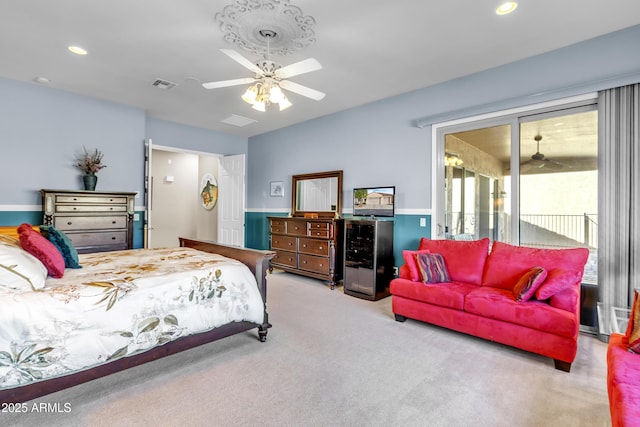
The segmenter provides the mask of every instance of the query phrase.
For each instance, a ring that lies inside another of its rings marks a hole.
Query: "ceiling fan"
[[[282,110],[292,105],[280,89],[284,89],[312,99],[318,101],[326,97],[324,93],[288,80],[292,77],[321,69],[321,65],[315,58],[309,58],[283,67],[275,62],[269,59],[267,54],[265,58],[254,64],[243,56],[232,49],[221,49],[222,52],[238,63],[254,73],[253,77],[203,83],[203,87],[207,89],[214,89],[245,84],[254,84],[248,88],[242,98],[247,102],[253,105],[254,109],[265,111],[265,106],[277,102]],[[263,34],[267,40],[274,35]]]
[[[537,144],[536,153],[532,155],[530,159],[522,163],[521,164],[521,171],[524,172],[542,168],[544,167],[555,168],[561,168],[567,166],[563,163],[547,158],[544,154],[540,152],[540,141],[544,138],[538,133],[534,138]]]

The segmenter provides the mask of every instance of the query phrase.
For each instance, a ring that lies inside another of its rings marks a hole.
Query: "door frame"
[[[144,234],[144,248],[152,241],[153,221],[150,208],[153,202],[151,197],[153,189],[152,170],[153,161],[152,160],[152,151],[155,150],[172,152],[184,154],[191,154],[195,155],[221,158],[228,157],[221,154],[180,148],[154,144],[151,139],[145,139],[145,180],[144,184],[145,194],[145,211]],[[246,185],[242,189],[243,194],[241,195],[243,214],[246,206]],[[243,222],[243,237],[244,235],[244,220]],[[241,154],[246,157],[246,154],[242,153]],[[217,178],[219,182],[219,176]]]
[[[433,124],[431,126],[431,138],[432,156],[431,163],[432,177],[431,204],[432,208],[431,239],[445,239],[445,199],[445,190],[441,179],[444,175],[445,135],[451,133],[507,124],[511,125],[511,140],[519,141],[520,137],[519,119],[525,116],[542,113],[556,109],[573,107],[596,101],[598,95],[595,91],[584,94],[560,99],[471,116]],[[512,144],[511,165],[514,182],[512,186],[511,211],[514,218],[519,218],[519,144]],[[512,221],[510,228],[512,241],[519,241],[519,227],[517,221]]]

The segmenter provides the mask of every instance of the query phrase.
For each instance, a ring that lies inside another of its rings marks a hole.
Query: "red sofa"
[[[409,262],[400,267],[399,277],[391,281],[392,309],[397,321],[404,321],[408,318],[426,322],[518,348],[552,358],[556,368],[568,372],[576,356],[579,331],[580,282],[589,253],[586,248],[559,249],[543,249],[514,246],[500,242],[494,242],[489,254],[489,239],[469,241],[434,240],[422,238],[418,250],[441,254],[450,278],[450,283],[423,283]],[[518,281],[529,269],[538,266],[544,268],[548,276],[528,301],[517,301],[512,290]],[[405,259],[416,255],[410,251],[404,251]]]

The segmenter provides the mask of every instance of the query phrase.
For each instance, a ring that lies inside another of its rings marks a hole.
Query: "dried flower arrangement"
[[[94,175],[102,169],[106,167],[102,162],[103,157],[103,153],[97,149],[92,152],[88,152],[83,146],[83,152],[77,155],[75,161],[74,166],[78,168],[86,175]]]

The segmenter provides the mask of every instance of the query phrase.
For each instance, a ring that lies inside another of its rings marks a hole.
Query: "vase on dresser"
[[[95,191],[97,180],[97,176],[94,174],[85,174],[87,175],[83,175],[83,177],[84,189],[90,191]]]

